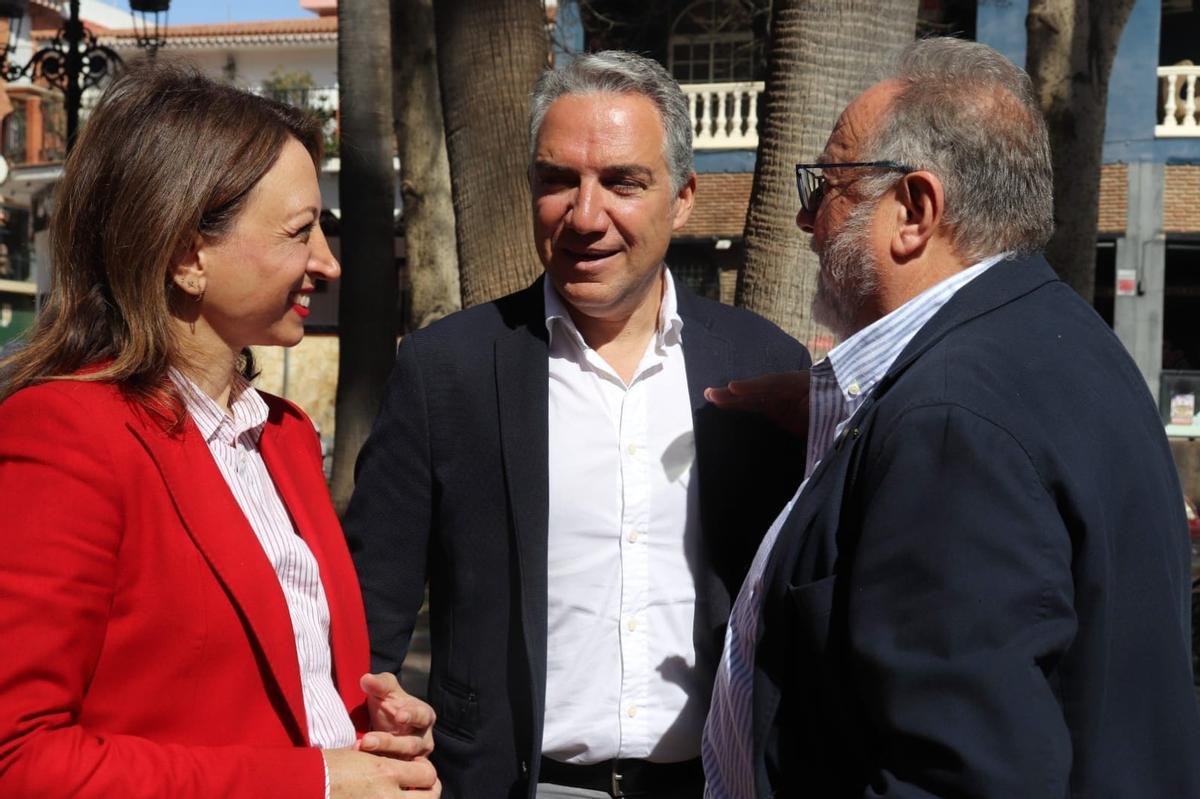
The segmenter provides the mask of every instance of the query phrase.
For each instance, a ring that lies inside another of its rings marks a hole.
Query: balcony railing
[[[1200,66],[1181,65],[1158,67],[1157,74],[1160,79],[1160,87],[1162,92],[1161,121],[1155,128],[1155,135],[1159,137],[1200,137],[1200,126],[1197,119],[1196,88],[1197,80],[1200,75]]]
[[[758,112],[759,98],[765,85],[761,82],[684,84],[682,88],[687,97],[693,122],[694,146],[695,150],[730,149],[755,149],[758,143]]]

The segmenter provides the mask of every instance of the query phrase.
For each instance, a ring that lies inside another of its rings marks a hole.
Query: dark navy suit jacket
[[[429,579],[432,655],[429,698],[438,715],[433,756],[448,799],[533,796],[539,762],[546,673],[548,377],[548,344],[541,279],[525,291],[453,315],[403,339],[386,399],[358,463],[356,489],[344,523],[364,592],[375,668],[399,672]],[[797,487],[803,471],[804,444],[755,416],[718,410],[703,400],[703,388],[762,373],[808,368],[809,356],[801,345],[761,317],[695,296],[676,280],[684,357],[693,414],[700,502],[700,535],[685,544],[698,591],[694,641],[700,673],[714,673],[731,604],[766,528]],[[696,685],[694,700],[708,706],[712,682]]]
[[[1200,796],[1200,715],[1192,692],[1189,655],[1189,554],[1180,488],[1158,413],[1139,372],[1111,331],[1038,257],[1000,263],[963,288],[915,337],[819,466],[780,534],[765,575],[764,615],[754,682],[754,747],[759,795],[833,797],[1119,797],[1132,799]]]

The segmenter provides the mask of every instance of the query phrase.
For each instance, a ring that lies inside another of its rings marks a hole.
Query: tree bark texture
[[[389,4],[368,0],[341,0],[338,5],[339,40],[338,53],[341,170],[339,177],[341,216],[341,260],[343,272],[339,306],[339,372],[336,401],[336,432],[331,492],[339,514],[346,508],[353,486],[353,466],[377,411],[394,360],[397,331],[398,278],[395,263],[393,214],[395,187],[392,110],[392,75]]]
[[[435,9],[438,66],[453,195],[463,306],[474,306],[527,286],[541,271],[531,231],[531,199],[527,177],[528,155],[527,123],[529,92],[536,77],[547,64],[548,44],[543,5],[537,0],[438,0]]]
[[[1047,258],[1063,280],[1091,304],[1094,296],[1095,250],[1098,225],[1100,175],[1109,79],[1120,37],[1135,0],[1030,0],[1026,23],[1028,40],[1026,66],[1048,126],[1053,166],[1055,232],[1046,250]]]
[[[746,260],[739,274],[736,304],[763,315],[806,344],[817,358],[833,345],[831,333],[811,320],[810,304],[817,284],[818,261],[808,248],[809,237],[796,227],[795,218],[799,208],[794,169],[795,163],[816,161],[841,111],[915,35],[918,0],[775,0],[772,13],[764,103],[759,125],[759,143],[749,208],[745,224]]]
[[[393,38],[394,114],[400,161],[406,259],[411,292],[413,328],[420,328],[462,307],[455,234],[453,202],[438,80],[432,0],[393,0]]]

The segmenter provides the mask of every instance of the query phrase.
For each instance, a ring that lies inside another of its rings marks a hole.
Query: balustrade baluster
[[[710,91],[704,92],[704,102],[703,129],[706,139],[716,140],[715,114],[715,110],[713,106],[713,102],[716,95]]]
[[[1176,98],[1177,94],[1176,90],[1177,82],[1179,76],[1175,74],[1168,74],[1166,77],[1166,100],[1164,109],[1165,114],[1162,125],[1166,127],[1175,127],[1178,123],[1175,115],[1177,108]]]
[[[692,91],[688,91],[686,95],[688,100],[689,114],[693,124],[693,134],[694,146],[699,142],[703,133],[702,127],[698,129],[698,111],[698,94]]]
[[[722,147],[725,134],[723,121],[725,117],[723,105],[723,98],[721,92],[709,91],[706,95],[710,111],[709,118],[711,122],[712,141],[714,147]]]
[[[744,133],[743,129],[744,119],[742,109],[744,94],[742,90],[734,90],[730,95],[732,106],[732,110],[730,130],[730,137],[731,143],[740,143],[744,141]]]
[[[758,108],[758,100],[760,92],[756,88],[752,88],[747,92],[748,98],[748,109],[746,127],[746,134],[748,139],[752,139],[753,145],[756,147],[758,143],[758,118],[757,114]]]
[[[1194,73],[1186,75],[1185,94],[1185,116],[1182,123],[1183,127],[1197,127],[1196,112],[1197,108],[1196,104],[1195,91],[1197,77]]]

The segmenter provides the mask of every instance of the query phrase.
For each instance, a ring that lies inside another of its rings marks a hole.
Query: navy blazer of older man
[[[1140,373],[1110,329],[1039,257],[999,263],[966,286],[917,334],[821,463],[779,535],[764,577],[763,631],[756,650],[753,698],[756,780],[759,796],[870,797],[1118,797],[1126,799],[1200,797],[1200,720],[1189,671],[1189,553],[1180,487],[1158,414]]]
[[[434,759],[448,799],[534,796],[540,757],[546,675],[548,488],[548,343],[541,278],[525,291],[453,315],[404,338],[382,410],[358,463],[356,490],[344,524],[363,588],[375,670],[400,670],[429,579],[432,654],[428,699],[437,712]],[[697,594],[694,629],[697,662],[709,676],[714,673],[732,600],[767,527],[797,487],[803,471],[803,443],[754,415],[718,410],[703,399],[704,388],[768,372],[808,368],[809,356],[799,343],[759,316],[695,296],[677,279],[678,312],[683,320],[682,346],[692,407],[700,504],[700,540],[685,543]],[[697,682],[694,700],[708,707],[712,682]]]

